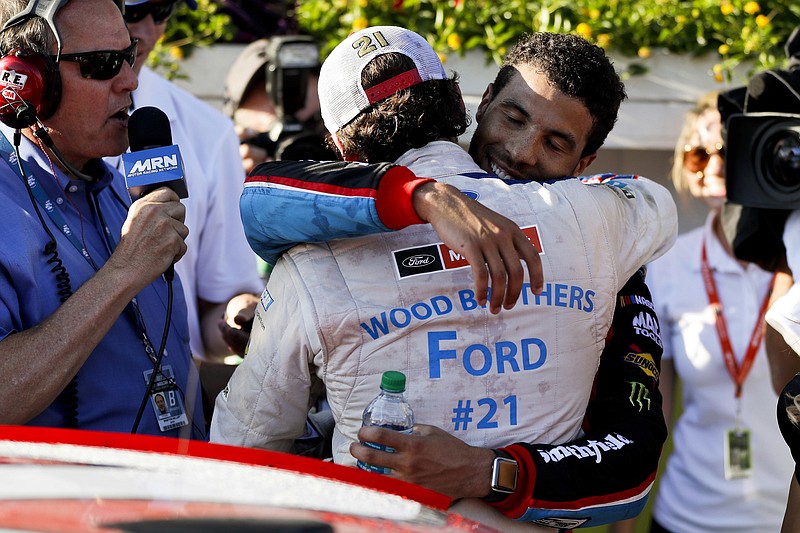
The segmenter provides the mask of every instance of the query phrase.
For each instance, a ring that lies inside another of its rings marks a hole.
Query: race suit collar
[[[408,150],[395,161],[396,164],[408,167],[415,175],[434,178],[457,174],[466,174],[485,173],[472,159],[466,151],[454,142],[444,141],[434,141],[421,148]]]

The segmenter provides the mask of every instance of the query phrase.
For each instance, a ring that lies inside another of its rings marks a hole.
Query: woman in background
[[[661,334],[664,349],[660,386],[664,399],[665,419],[671,421],[673,406],[682,404],[682,411],[673,428],[673,451],[661,476],[653,510],[652,532],[691,533],[723,532],[728,533],[779,532],[787,498],[787,473],[792,471],[791,455],[783,442],[775,417],[764,414],[778,400],[771,384],[769,367],[762,340],[764,320],[773,274],[735,258],[723,233],[720,215],[726,192],[721,116],[717,107],[717,92],[702,98],[695,109],[688,113],[676,147],[672,178],[677,191],[703,201],[710,211],[704,225],[679,236],[674,248],[648,268],[648,280],[662,329]],[[677,379],[681,382],[681,403],[675,401]]]

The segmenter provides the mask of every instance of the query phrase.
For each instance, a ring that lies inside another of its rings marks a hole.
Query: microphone
[[[131,197],[134,201],[162,186],[166,186],[173,190],[182,199],[188,197],[188,191],[184,177],[182,159],[177,145],[173,145],[170,125],[167,115],[158,108],[149,106],[136,109],[130,116],[128,126],[128,136],[131,151],[122,155],[126,183]],[[174,277],[174,264],[170,266],[165,273],[165,278],[170,282]]]
[[[188,191],[184,177],[183,164],[178,146],[173,144],[169,120],[165,113],[156,107],[143,107],[135,110],[129,118],[128,133],[130,152],[122,155],[126,184],[133,200],[140,198],[155,189],[164,186],[171,188],[182,199],[188,197]]]

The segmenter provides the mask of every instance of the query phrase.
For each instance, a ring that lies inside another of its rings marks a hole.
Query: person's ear
[[[339,151],[342,155],[344,158],[344,152],[343,145],[336,132],[334,132],[330,134],[333,141],[333,142]]]
[[[359,161],[358,157],[354,155],[346,155],[343,145],[336,132],[333,133],[331,133],[331,137],[334,143],[342,157],[343,161]]]
[[[595,153],[584,157],[580,159],[573,172],[573,176],[580,176],[586,168],[588,168],[593,161],[597,158],[597,154]]]
[[[493,84],[490,83],[485,90],[480,103],[477,109],[476,114],[476,122],[480,122],[485,111],[487,107],[491,101],[493,97]]]

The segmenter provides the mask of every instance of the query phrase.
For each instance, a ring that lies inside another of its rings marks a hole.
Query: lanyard
[[[715,313],[715,324],[722,349],[726,368],[735,385],[735,398],[740,398],[742,391],[742,386],[751,368],[764,334],[763,324],[771,292],[772,282],[762,303],[742,364],[738,364],[734,355],[721,303],[713,275],[708,263],[705,240],[702,245],[702,275],[709,301]]]
[[[5,136],[0,131],[0,149],[5,160],[8,165],[23,182],[27,181],[29,188],[34,196],[36,201],[39,205],[48,215],[55,225],[67,238],[71,243],[81,254],[88,263],[96,270],[98,270],[87,250],[67,223],[60,211],[56,208],[33,174],[26,176],[22,175],[21,171],[17,162],[16,154],[11,144]],[[105,228],[107,233],[109,228]]]
[[[27,180],[28,187],[32,192],[36,201],[47,214],[56,226],[68,239],[95,271],[99,269],[86,249],[69,226],[60,211],[55,207],[53,202],[38,182],[33,173],[26,177],[21,172],[17,160],[16,153],[11,144],[4,134],[0,131],[0,150],[7,164],[21,180],[24,185]],[[156,354],[152,343],[147,334],[143,317],[136,298],[134,297],[126,309],[141,335],[145,353],[151,361],[155,362]],[[104,239],[108,252],[112,253],[113,245],[107,241],[110,237],[110,231],[100,210],[99,204],[94,198],[94,207],[105,232]]]

